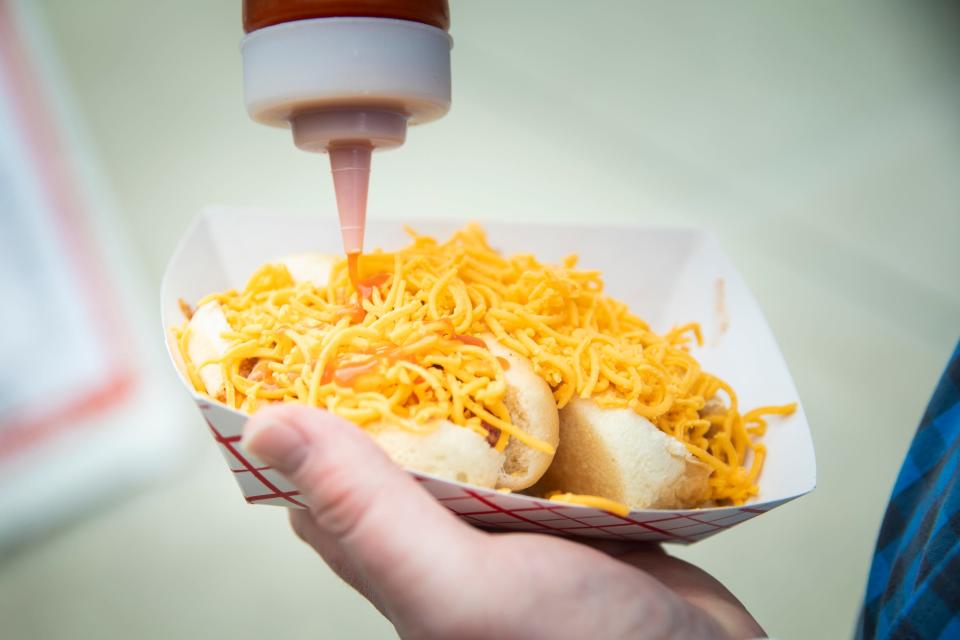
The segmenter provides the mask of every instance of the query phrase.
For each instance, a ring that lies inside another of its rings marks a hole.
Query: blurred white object
[[[51,55],[26,5],[0,1],[0,299],[4,300],[0,332],[0,509],[0,547],[28,537],[114,493],[122,492],[170,465],[181,432],[176,403],[169,407],[163,391],[168,379],[152,380],[158,359],[144,311],[153,305],[133,260],[125,254],[126,244],[92,168],[95,164],[68,109],[70,103],[52,65]]]

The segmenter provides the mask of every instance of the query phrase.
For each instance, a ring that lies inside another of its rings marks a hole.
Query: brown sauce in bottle
[[[396,19],[422,23],[448,31],[450,24],[450,14],[447,0],[243,0],[243,25],[245,33],[286,22],[308,19],[336,17],[367,17]]]

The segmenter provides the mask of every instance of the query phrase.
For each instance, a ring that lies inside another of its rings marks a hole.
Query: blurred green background
[[[454,105],[446,119],[411,131],[405,148],[375,157],[368,219],[438,216],[693,225],[716,232],[764,307],[797,381],[813,430],[819,465],[819,487],[811,496],[677,554],[703,565],[738,595],[772,635],[784,638],[848,637],[855,620],[877,529],[902,456],[960,328],[960,101],[958,15],[949,3],[803,2],[524,2],[452,0]],[[0,559],[0,614],[5,638],[215,637],[241,638],[390,637],[394,632],[375,610],[341,584],[289,531],[282,510],[244,505],[198,417],[180,475]],[[63,68],[63,77],[118,206],[118,219],[154,290],[177,238],[203,204],[222,202],[334,217],[336,211],[325,158],[296,151],[287,132],[254,125],[242,109],[239,0],[40,0],[31,3]]]

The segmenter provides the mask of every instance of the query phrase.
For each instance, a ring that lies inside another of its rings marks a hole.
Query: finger
[[[619,559],[632,557],[638,554],[664,554],[665,552],[661,546],[655,543],[621,540],[600,539],[586,538],[578,538],[576,541],[612,557]]]
[[[657,580],[691,604],[706,612],[733,635],[733,629],[747,629],[757,637],[763,637],[763,631],[738,599],[720,582],[704,570],[678,558],[669,555],[661,549],[659,553],[652,552],[648,549],[638,549],[618,556],[618,559],[640,569]]]
[[[342,553],[363,579],[376,588],[388,605],[392,598],[408,596],[411,585],[417,585],[420,592],[434,584],[440,590],[465,557],[474,557],[483,535],[461,522],[429,496],[413,478],[397,467],[370,438],[354,425],[330,413],[297,405],[283,405],[264,409],[253,416],[245,427],[242,446],[286,476],[299,491],[309,506],[314,525],[324,538],[329,538],[328,554]]]
[[[291,525],[298,537],[312,547],[324,560],[337,575],[366,598],[376,607],[383,612],[380,602],[380,597],[373,587],[359,572],[349,556],[344,552],[336,539],[320,530],[315,523],[309,511],[298,509],[290,509],[289,513]]]

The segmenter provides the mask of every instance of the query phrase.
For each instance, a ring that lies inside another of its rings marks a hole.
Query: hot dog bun
[[[505,488],[516,491],[530,487],[544,474],[553,457],[511,439],[504,452],[499,452],[483,437],[475,432],[442,420],[433,431],[425,435],[384,424],[366,425],[366,429],[397,464],[441,477],[485,487]],[[481,337],[493,355],[504,359],[507,364],[504,375],[507,386],[506,404],[513,423],[527,433],[556,447],[559,440],[559,418],[552,392],[546,382],[535,373],[528,359],[501,345],[489,334]],[[188,324],[187,351],[191,361],[198,364],[223,357],[229,345],[221,335],[230,329],[219,303],[211,301],[197,308]],[[297,254],[280,259],[296,282],[308,281],[319,287],[325,287],[337,257],[326,254]],[[224,387],[221,366],[215,363],[200,367],[198,373],[208,394],[223,401]]]
[[[331,254],[311,253],[291,254],[279,260],[286,267],[295,282],[309,282],[317,287],[326,287],[334,265],[338,257]]]
[[[495,487],[503,469],[506,455],[492,447],[485,438],[475,432],[442,420],[432,432],[423,435],[394,426],[382,424],[368,425],[365,429],[393,460],[402,466],[449,479],[489,488]],[[214,300],[197,308],[190,320],[187,349],[192,362],[199,363],[219,358],[225,353],[228,344],[220,335],[230,329],[220,305]],[[220,364],[210,364],[199,368],[198,373],[208,394],[212,397],[222,400],[225,393]]]
[[[559,418],[555,399],[548,385],[534,370],[529,360],[497,342],[491,334],[481,336],[493,355],[504,359],[508,365],[504,373],[507,389],[505,403],[510,414],[512,423],[530,435],[546,442],[556,448],[559,442],[560,433]],[[531,448],[512,438],[505,449],[506,459],[499,477],[498,487],[518,491],[531,487],[544,473],[550,465],[554,456]]]
[[[662,432],[646,419],[629,409],[603,409],[592,400],[576,398],[560,410],[560,429],[561,441],[552,464],[532,492],[540,495],[558,491],[601,496],[627,505],[634,509],[671,509],[697,506],[705,499],[710,468],[695,458],[681,442]]]
[[[189,331],[187,350],[190,361],[199,364],[222,357],[228,348],[228,343],[221,335],[230,329],[219,303],[214,300],[197,307],[188,323]],[[279,260],[288,270],[292,278],[297,282],[307,281],[318,287],[325,287],[337,257],[331,254],[311,253],[289,255]],[[198,373],[206,391],[212,397],[222,400],[224,388],[222,371],[219,364],[209,364],[199,368]]]
[[[209,396],[222,400],[224,392],[224,380],[220,364],[213,363],[200,366],[206,361],[219,359],[227,351],[228,343],[221,335],[230,329],[219,303],[215,301],[210,301],[195,309],[188,324],[187,351],[189,359],[199,367],[198,374]]]
[[[498,451],[484,438],[475,432],[442,420],[433,432],[423,435],[392,426],[376,425],[367,429],[382,448],[400,465],[449,479],[485,487],[503,488],[518,491],[532,486],[548,468],[554,456],[535,450],[512,438],[503,452]],[[527,433],[556,447],[559,440],[559,417],[555,401],[547,384],[534,371],[528,359],[501,345],[491,336],[485,334],[482,338],[492,354],[507,361],[505,376],[507,387],[506,404],[513,423]]]
[[[484,437],[473,431],[445,420],[437,423],[433,431],[426,434],[415,433],[396,426],[382,424],[368,425],[364,428],[396,463],[404,467],[431,474],[442,478],[489,488],[496,486],[504,464],[505,454],[492,447]]]

